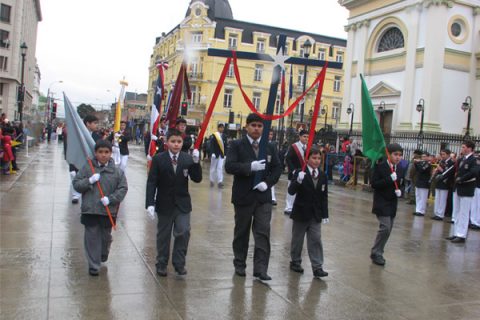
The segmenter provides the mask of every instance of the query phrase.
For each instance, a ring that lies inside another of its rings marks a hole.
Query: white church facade
[[[424,105],[424,132],[465,134],[467,126],[468,108],[471,108],[470,135],[480,135],[480,0],[448,1],[444,0],[339,0],[340,4],[348,9],[350,14],[346,28],[348,35],[345,67],[343,108],[341,114],[340,127],[349,128],[352,114],[347,113],[347,105],[354,108],[353,128],[361,130],[361,107],[360,74],[364,75],[375,108],[381,107],[382,112],[377,112],[385,133],[416,132],[420,131],[421,113],[416,110],[419,103]]]

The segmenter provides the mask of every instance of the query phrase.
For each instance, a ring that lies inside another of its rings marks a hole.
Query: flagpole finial
[[[120,85],[123,86],[128,86],[128,82],[124,80],[126,79],[125,78],[124,76],[123,80],[120,81]]]

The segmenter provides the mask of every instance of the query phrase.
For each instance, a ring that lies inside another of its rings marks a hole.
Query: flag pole
[[[390,165],[391,163],[392,165],[392,163],[389,151],[388,151],[387,147],[385,147],[385,151],[387,156],[387,158],[389,162],[390,163],[389,166],[390,169],[392,174],[395,172],[393,168],[394,167]],[[396,179],[394,182],[396,190],[399,190],[398,183]]]

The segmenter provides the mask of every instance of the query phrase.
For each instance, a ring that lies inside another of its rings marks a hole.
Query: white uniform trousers
[[[296,196],[297,195],[290,195],[288,192],[288,186],[290,186],[291,182],[290,180],[288,183],[286,195],[286,204],[285,211],[289,211],[289,212],[293,210],[293,206]]]
[[[475,195],[472,202],[470,217],[470,221],[473,225],[480,226],[480,188],[476,188],[475,191]]]
[[[214,158],[211,158],[210,171],[210,181],[213,183],[223,183],[223,172],[224,158],[218,157]]]
[[[466,197],[458,196],[459,201],[457,203],[458,209],[456,218],[454,226],[454,236],[462,238],[467,238],[468,229],[470,218],[470,210],[472,205],[473,197]]]
[[[71,184],[71,191],[72,189],[71,196],[72,200],[79,200],[81,197],[81,193],[77,192],[73,187],[73,184]],[[71,170],[70,175],[71,180],[73,183],[73,180],[75,177],[77,173],[78,172],[72,171]]]
[[[460,207],[459,204],[459,198],[456,191],[454,193],[453,191],[452,206],[452,217],[451,219],[454,223],[458,215],[458,211]]]
[[[448,190],[436,189],[435,192],[434,213],[434,215],[439,217],[444,218],[447,203],[448,195]]]
[[[424,215],[426,213],[429,189],[425,188],[418,188],[418,186],[415,190],[416,202],[416,212],[420,213]]]
[[[119,169],[121,169],[125,174],[126,172],[127,166],[129,155],[121,155],[120,158]]]

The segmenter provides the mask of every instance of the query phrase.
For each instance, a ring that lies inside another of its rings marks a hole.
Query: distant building
[[[133,121],[137,123],[145,120],[149,121],[150,117],[150,109],[147,110],[147,94],[145,93],[138,94],[135,92],[126,92],[124,100],[124,107],[122,111],[122,120],[129,121]]]
[[[37,33],[38,22],[42,21],[42,14],[40,4],[40,0],[2,0],[0,4],[0,113],[6,113],[8,118],[14,120],[19,118],[17,98],[18,90],[21,84],[22,58],[20,48],[21,44],[25,43],[28,48],[25,55],[24,80],[25,85],[24,106],[24,120],[31,118],[31,108],[34,103],[35,79],[35,75],[37,68],[35,55],[36,51]]]
[[[192,0],[189,6],[184,19],[169,32],[156,39],[150,62],[148,101],[149,109],[152,104],[158,71],[155,66],[158,60],[167,60],[170,66],[165,75],[166,89],[170,93],[185,55],[189,57],[188,74],[192,92],[192,103],[188,107],[186,119],[191,131],[198,130],[217,84],[226,59],[207,56],[207,49],[212,48],[265,53],[274,56],[276,52],[277,40],[279,35],[283,34],[287,36],[287,56],[303,56],[303,44],[308,40],[313,44],[310,57],[316,59],[343,62],[347,44],[346,40],[317,34],[234,20],[230,5],[227,0]],[[218,123],[228,123],[228,127],[234,132],[244,126],[250,110],[245,103],[234,77],[232,64],[228,73],[208,128],[209,133],[215,131]],[[243,60],[238,63],[245,91],[257,109],[262,112],[266,110],[273,68],[273,63]],[[327,124],[336,125],[342,107],[343,85],[343,70],[328,69],[323,95],[322,106],[327,106],[328,112]],[[292,102],[303,92],[304,66],[293,66],[293,86],[294,90]],[[310,111],[314,106],[315,93],[311,92],[306,98],[304,123],[311,121]],[[321,68],[309,67],[307,74],[307,86],[313,82]],[[288,127],[291,122],[294,128],[300,120],[299,107],[295,112],[292,119],[286,119],[284,126]],[[322,129],[325,117],[320,115],[318,127]],[[279,104],[277,99],[276,113],[280,113]],[[279,122],[274,121],[273,125],[278,128]],[[287,93],[289,80],[287,78]],[[287,66],[288,72],[291,66]]]

